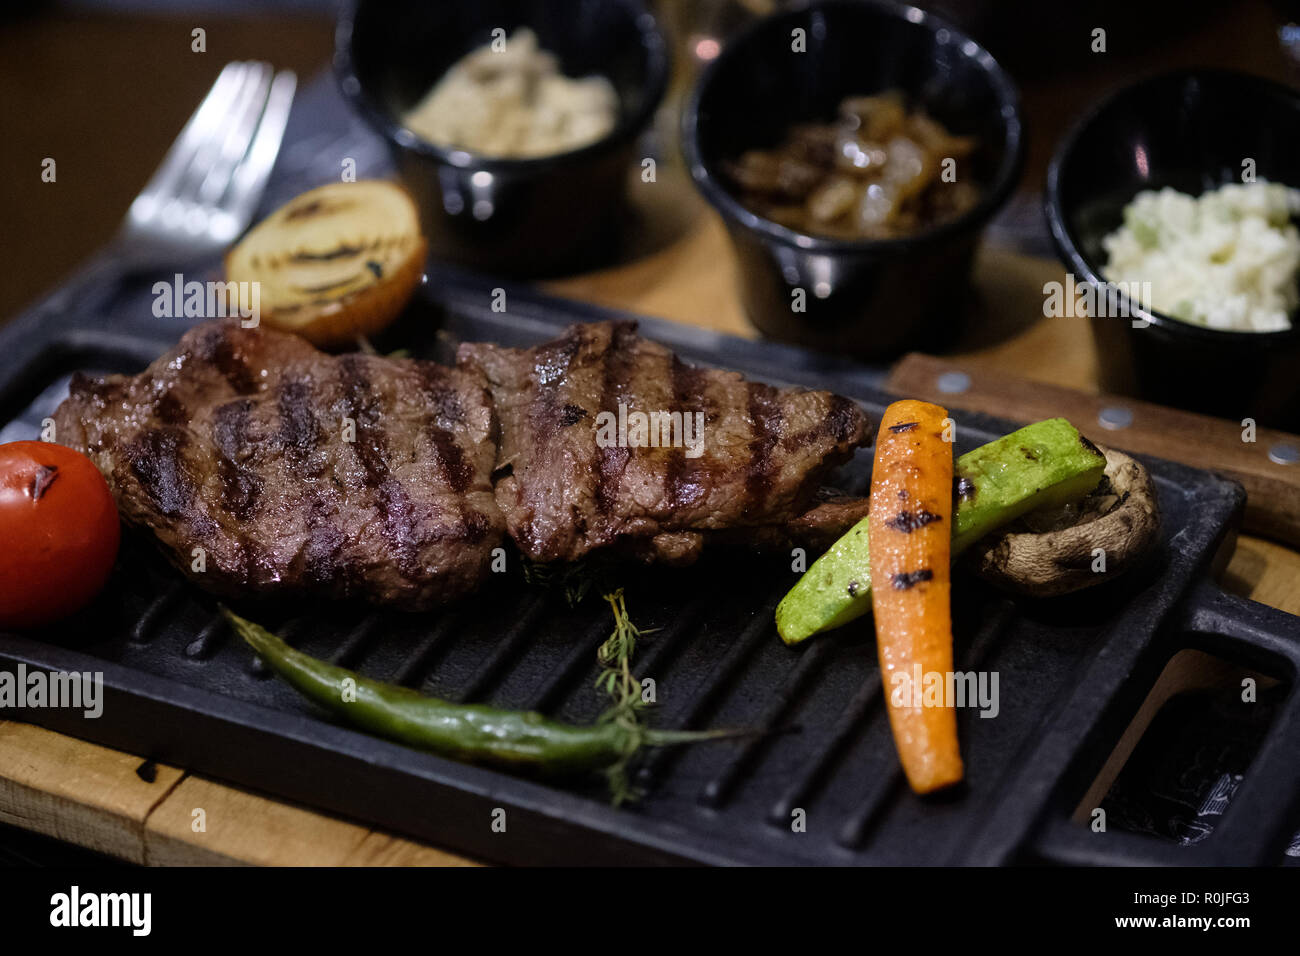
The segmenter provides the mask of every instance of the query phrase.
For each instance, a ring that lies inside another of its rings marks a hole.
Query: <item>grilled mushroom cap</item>
[[[1155,486],[1145,468],[1136,460],[1114,449],[1101,448],[1106,458],[1105,478],[1094,493],[1068,508],[1028,514],[1008,530],[975,544],[970,559],[980,577],[1011,591],[1037,597],[1053,596],[1080,590],[1115,578],[1139,563],[1158,537],[1160,520]]]

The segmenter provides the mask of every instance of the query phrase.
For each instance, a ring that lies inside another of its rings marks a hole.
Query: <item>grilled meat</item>
[[[126,521],[152,529],[171,559],[204,588],[222,594],[278,593],[326,597],[357,597],[376,603],[421,609],[468,592],[480,582],[504,530],[494,499],[489,479],[495,451],[495,420],[482,379],[473,373],[426,362],[351,354],[332,358],[296,336],[264,329],[242,329],[237,322],[212,322],[194,328],[139,376],[75,377],[55,417],[57,440],[88,454],[108,480]]]
[[[826,392],[753,383],[734,372],[688,366],[665,347],[638,337],[634,322],[573,325],[560,338],[525,351],[478,343],[460,346],[458,367],[486,377],[501,427],[494,488],[510,534],[524,555],[538,562],[575,561],[596,550],[611,548],[649,559],[682,563],[692,561],[709,538],[765,543],[803,539],[824,542],[865,515],[865,501],[813,502],[825,474],[869,441],[868,420],[857,404]],[[640,430],[635,414],[647,415],[650,427]]]
[[[207,590],[231,596],[259,594],[357,598],[416,610],[463,595],[480,583],[507,528],[524,555],[538,562],[575,561],[596,550],[674,563],[692,562],[708,540],[761,547],[800,542],[824,546],[866,513],[864,499],[828,498],[817,490],[826,472],[868,439],[867,421],[856,404],[825,392],[778,388],[746,381],[736,373],[688,366],[665,348],[637,337],[632,322],[573,326],[558,340],[525,351],[480,344],[462,346],[457,369],[415,360],[321,353],[294,335],[223,322],[201,324],[139,376],[73,377],[69,396],[55,414],[57,440],[88,454],[108,479],[125,521],[151,529],[173,562]],[[668,412],[654,445],[638,448],[634,412]],[[620,404],[633,429],[621,436],[617,423]]]

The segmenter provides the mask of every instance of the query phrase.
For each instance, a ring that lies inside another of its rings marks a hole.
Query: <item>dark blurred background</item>
[[[8,0],[0,14],[0,96],[5,106],[7,142],[0,188],[6,268],[0,274],[0,321],[13,315],[111,237],[125,210],[226,61],[253,58],[296,70],[304,84],[329,65],[335,3],[324,0],[230,0],[196,3],[173,0],[34,2]],[[1041,228],[1037,198],[1053,145],[1075,117],[1102,93],[1142,74],[1190,64],[1235,67],[1300,85],[1300,3],[1271,0],[1105,0],[1062,4],[1043,0],[944,0],[918,3],[956,21],[993,51],[1020,81],[1030,136],[1028,161],[1017,202],[1011,204],[994,236],[1021,233],[1031,239]],[[679,53],[677,92],[691,82],[691,54],[702,37],[721,37],[749,18],[782,5],[778,0],[657,0],[656,8],[674,33]],[[48,155],[58,160],[58,184],[41,183],[40,163]],[[1090,52],[1093,28],[1106,29],[1107,53]],[[206,30],[206,53],[191,52],[191,30]]]

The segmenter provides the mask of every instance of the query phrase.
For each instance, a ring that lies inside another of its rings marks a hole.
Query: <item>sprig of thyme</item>
[[[570,606],[577,605],[595,588],[609,606],[613,617],[613,630],[596,652],[600,667],[594,686],[610,698],[611,704],[598,718],[598,723],[615,723],[624,731],[625,746],[621,758],[605,770],[613,804],[617,806],[640,798],[644,793],[631,782],[629,769],[634,756],[646,746],[667,746],[735,736],[731,730],[674,732],[651,730],[647,721],[648,703],[643,699],[641,683],[632,670],[631,663],[641,638],[654,632],[636,627],[628,614],[624,589],[611,587],[602,567],[582,563],[559,565],[533,563],[525,559],[522,565],[527,583],[550,589],[562,589]]]
[[[643,633],[631,620],[627,612],[623,588],[619,588],[602,596],[609,605],[614,618],[614,629],[598,650],[598,659],[603,666],[595,684],[614,700],[614,705],[607,714],[607,719],[620,718],[624,715],[633,715],[644,706],[639,683],[631,671],[630,662],[635,653],[637,641]]]
[[[626,731],[628,743],[623,757],[605,770],[614,806],[637,800],[643,793],[631,783],[628,771],[632,758],[645,743],[648,729],[645,720],[646,702],[643,697],[640,683],[630,668],[639,638],[652,631],[643,631],[633,623],[627,611],[624,590],[619,588],[603,593],[603,598],[610,605],[614,620],[614,629],[598,651],[598,659],[602,667],[595,684],[610,697],[614,703],[600,716],[599,721],[616,723]]]

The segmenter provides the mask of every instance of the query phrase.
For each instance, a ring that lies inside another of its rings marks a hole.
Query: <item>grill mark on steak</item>
[[[307,539],[303,549],[303,575],[309,583],[319,585],[350,585],[357,577],[351,573],[353,567],[341,560],[346,539],[342,531],[329,518],[328,508],[319,496],[313,496],[307,504]]]
[[[276,392],[276,404],[280,424],[276,434],[280,445],[300,471],[318,446],[321,438],[321,429],[311,405],[311,389],[307,383],[299,380],[291,380],[281,383]]]
[[[617,407],[633,372],[630,349],[620,348],[621,331],[626,327],[619,325],[610,330],[610,341],[603,351],[603,377],[599,412],[611,412],[617,415]],[[596,466],[595,502],[600,513],[605,516],[613,512],[621,478],[631,455],[631,449],[616,445],[602,448],[595,444]]]
[[[365,486],[375,490],[388,478],[389,470],[382,452],[383,428],[379,421],[378,404],[372,392],[371,383],[365,373],[359,356],[348,354],[339,360],[339,377],[345,413],[354,421],[356,431],[352,445],[353,452],[363,469]]]
[[[186,442],[185,434],[171,427],[163,429],[152,428],[145,431],[127,446],[127,459],[135,476],[160,512],[169,517],[185,516],[191,508],[194,497],[194,487],[184,472],[180,457]]]
[[[466,413],[460,398],[445,380],[446,370],[430,363],[421,363],[419,367],[420,379],[426,396],[433,404],[437,416],[429,421],[428,435],[438,455],[440,471],[444,479],[455,493],[460,535],[473,544],[483,541],[492,528],[493,523],[490,517],[470,506],[463,495],[474,479],[474,469],[466,459],[452,432],[439,424],[444,420],[462,429],[466,423]]]
[[[674,448],[668,458],[666,471],[664,499],[667,507],[674,510],[695,504],[704,495],[704,490],[695,478],[694,461],[686,457],[684,449]],[[703,394],[706,383],[702,370],[688,365],[673,355],[670,364],[671,392],[674,408],[682,411],[683,418],[694,411],[691,407],[694,401],[703,406]]]
[[[257,380],[231,336],[227,335],[220,325],[200,326],[201,332],[196,338],[192,355],[215,367],[238,394],[247,395],[257,390]]]
[[[418,547],[422,543],[415,533],[415,509],[406,491],[398,481],[389,476],[378,488],[380,506],[384,522],[384,534],[395,550],[400,572],[409,579],[414,579],[419,572]]]
[[[432,405],[434,413],[427,426],[427,434],[437,454],[440,468],[443,477],[457,494],[465,493],[472,480],[473,471],[463,454],[452,433],[441,425],[441,421],[449,421],[455,426],[463,426],[465,421],[464,411],[456,394],[441,378],[440,367],[429,364],[420,364],[419,372],[423,393]]]
[[[243,464],[247,451],[249,435],[249,418],[252,402],[246,398],[217,407],[213,414],[212,439],[218,453],[218,472],[222,487],[221,505],[223,509],[241,519],[247,518],[253,511],[260,495],[262,483],[257,474]]]
[[[160,396],[158,402],[158,416],[164,424],[173,425],[187,424],[189,418],[188,412],[184,404],[170,390]]]
[[[668,455],[665,468],[664,485],[664,503],[668,509],[678,509],[685,487],[683,480],[686,460],[683,449],[674,449]],[[669,388],[674,409],[684,409],[683,395],[686,386],[681,370],[681,364],[675,355],[671,358],[669,375],[670,379]]]
[[[477,543],[484,540],[492,528],[492,522],[489,516],[480,511],[468,509],[463,514],[467,540]]]
[[[749,502],[758,502],[768,491],[772,483],[772,471],[774,467],[773,451],[779,439],[783,421],[783,415],[779,404],[775,399],[775,388],[761,383],[749,382],[747,386],[747,411],[754,430],[750,445],[750,453],[745,480],[745,491]]]
[[[849,399],[837,394],[831,394],[830,398],[831,410],[826,419],[826,432],[835,442],[845,442],[850,441],[857,423],[861,421],[862,413],[856,404]]]
[[[304,478],[318,474],[323,463],[316,461],[324,433],[312,406],[312,391],[309,383],[300,379],[290,379],[280,383],[275,392],[276,410],[278,421],[275,439],[294,476]],[[344,533],[330,519],[330,511],[315,482],[309,482],[301,499],[305,514],[306,540],[302,548],[302,576],[307,585],[346,587],[355,580],[350,568],[341,558],[345,542]]]
[[[851,441],[855,428],[863,415],[855,402],[840,395],[832,394],[829,399],[830,408],[825,416],[807,428],[785,434],[781,442],[781,447],[789,451],[811,443],[828,439],[838,443]]]
[[[366,373],[360,356],[346,355],[338,362],[345,406],[356,425],[355,440],[352,444],[355,454],[363,469],[365,486],[375,492],[381,518],[384,538],[394,550],[398,567],[404,576],[411,579],[419,570],[417,551],[419,542],[414,529],[414,510],[405,489],[391,475],[385,455],[386,441],[380,413],[380,402]]]
[[[437,452],[442,472],[452,490],[462,494],[468,487],[472,479],[472,469],[464,460],[462,453],[451,433],[435,424],[430,424],[428,430],[430,438]]]

